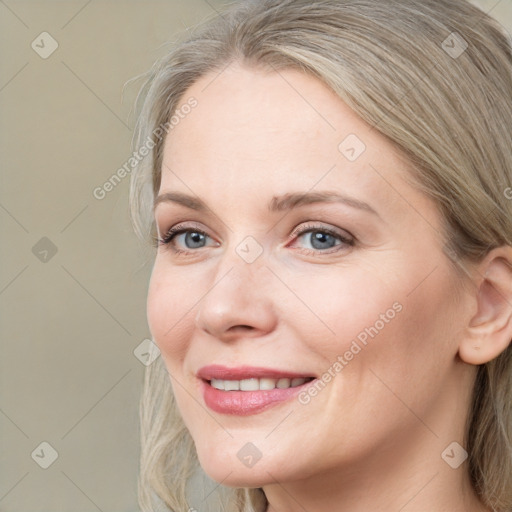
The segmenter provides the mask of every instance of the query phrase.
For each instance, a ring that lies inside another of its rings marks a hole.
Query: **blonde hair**
[[[170,119],[186,100],[186,90],[202,76],[213,71],[220,73],[230,62],[237,61],[274,70],[293,68],[313,75],[333,89],[343,101],[406,156],[411,165],[411,182],[437,203],[445,224],[446,252],[457,271],[464,268],[463,262],[479,262],[491,248],[512,244],[512,201],[506,191],[512,184],[512,147],[510,130],[512,117],[512,54],[510,41],[498,23],[465,0],[319,0],[254,0],[235,3],[220,15],[203,23],[152,66],[139,95],[140,114],[133,141],[135,149],[153,139],[154,147],[132,172],[130,195],[134,228],[143,239],[149,239],[152,231],[152,203],[160,184],[163,144],[162,125],[171,130]],[[138,498],[143,511],[154,511],[161,502],[175,512],[188,512],[187,485],[199,469],[194,445],[177,409],[165,365],[160,358],[147,368],[141,404],[141,461]],[[484,504],[499,512],[512,511],[512,345],[497,358],[478,368],[473,397],[468,414],[465,446],[469,454],[469,472],[474,489]],[[235,512],[264,511],[266,501],[261,489],[224,489],[224,509]]]

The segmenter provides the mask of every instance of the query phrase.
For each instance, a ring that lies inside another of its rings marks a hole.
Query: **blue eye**
[[[187,252],[186,249],[196,249],[204,247],[205,239],[210,237],[202,230],[195,228],[194,229],[177,226],[170,229],[163,238],[158,239],[159,245],[175,245],[175,239],[184,235],[183,239],[184,239],[186,251],[181,250],[173,247],[176,252]]]
[[[194,249],[203,247],[205,242],[205,237],[208,237],[205,233],[197,231],[186,230],[180,233],[176,233],[173,238],[177,238],[184,235],[183,240],[185,243],[186,248],[190,249]]]
[[[308,240],[313,250],[306,248],[306,252],[313,254],[319,254],[327,252],[331,253],[336,251],[329,250],[339,246],[354,246],[354,239],[347,237],[332,229],[322,226],[307,225],[296,231],[293,233],[298,240],[303,237]]]
[[[300,235],[302,236],[309,235],[309,241],[313,248],[318,250],[327,249],[331,248],[336,245],[336,238],[332,235],[323,231],[316,230],[318,231],[309,231]]]
[[[301,249],[308,254],[320,255],[327,253],[337,252],[347,247],[354,246],[355,239],[347,237],[332,229],[319,225],[307,225],[295,230],[292,234],[296,240],[303,238],[308,239],[312,248]],[[207,247],[207,240],[212,238],[206,232],[198,228],[187,227],[178,225],[168,230],[164,237],[157,239],[158,245],[168,246],[176,253],[192,253],[196,249]],[[185,247],[182,249],[177,246]]]

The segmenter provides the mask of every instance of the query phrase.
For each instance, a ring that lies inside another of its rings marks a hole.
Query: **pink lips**
[[[230,380],[240,380],[252,378],[270,378],[274,379],[287,378],[313,377],[306,374],[266,368],[245,366],[230,368],[220,365],[210,365],[201,368],[196,374],[201,380],[201,389],[205,403],[211,410],[219,413],[243,416],[257,413],[291,398],[300,392],[309,382],[292,388],[250,391],[230,391],[218,390],[210,385],[211,379]]]
[[[243,366],[232,368],[220,365],[209,365],[201,368],[197,373],[198,377],[205,380],[217,379],[226,380],[241,380],[251,378],[296,378],[310,376],[308,375],[280,370],[259,367]]]

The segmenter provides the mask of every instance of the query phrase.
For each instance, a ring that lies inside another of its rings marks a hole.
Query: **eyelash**
[[[334,252],[339,252],[339,247],[344,244],[352,248],[355,244],[355,239],[346,237],[334,230],[325,226],[310,224],[306,224],[299,229],[295,229],[292,233],[292,236],[297,238],[307,233],[314,232],[327,233],[341,242],[341,243],[325,250],[317,249],[303,249],[300,251],[309,255],[320,256],[326,254],[330,254]],[[177,248],[172,243],[175,237],[180,234],[189,232],[198,233],[206,237],[210,236],[203,230],[196,227],[177,225],[168,230],[164,237],[156,237],[157,246],[168,246],[177,255],[184,255],[193,253],[202,248],[185,250]]]

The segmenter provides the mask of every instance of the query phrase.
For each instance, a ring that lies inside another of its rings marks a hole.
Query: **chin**
[[[233,473],[226,479],[226,473],[221,477],[217,478],[206,471],[205,472],[210,478],[223,486],[235,488],[260,488],[275,482],[268,474],[264,475],[253,475],[250,470],[243,471],[238,474],[237,475],[233,469]]]
[[[271,483],[275,483],[276,480],[287,479],[288,475],[283,475],[283,464],[279,464],[279,461],[266,459],[262,456],[259,460],[246,455],[245,462],[243,453],[238,457],[236,451],[230,450],[217,450],[213,452],[209,449],[206,453],[198,452],[198,457],[201,467],[208,477],[220,484],[230,487],[239,487],[258,488]]]

